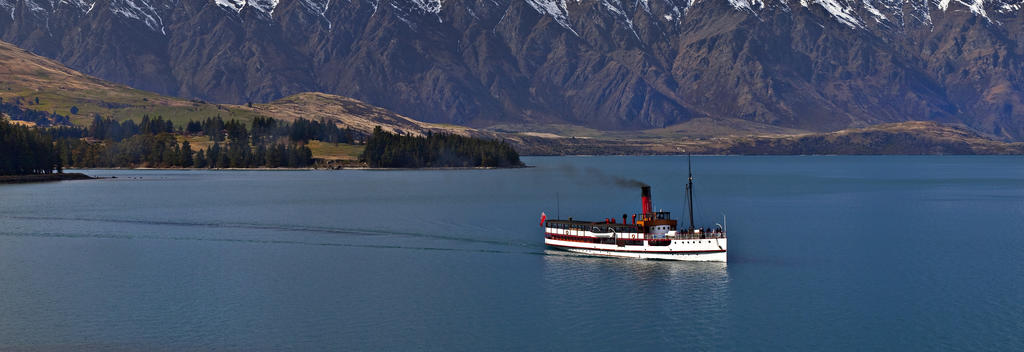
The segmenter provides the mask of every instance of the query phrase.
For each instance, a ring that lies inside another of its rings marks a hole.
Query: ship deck
[[[545,223],[546,235],[563,236],[584,240],[596,237],[596,234],[616,233],[621,234],[636,234],[628,239],[639,240],[666,241],[671,240],[690,240],[726,238],[726,233],[720,229],[712,229],[700,228],[690,231],[677,233],[673,236],[655,235],[644,232],[643,226],[632,224],[623,224],[575,220],[547,220]]]

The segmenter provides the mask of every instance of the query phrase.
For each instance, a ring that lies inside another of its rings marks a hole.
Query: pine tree
[[[206,156],[208,168],[215,168],[222,167],[218,164],[221,156],[221,149],[218,143],[215,142],[213,146],[208,150]]]
[[[207,166],[207,162],[205,150],[201,150],[196,154],[195,163],[195,167],[198,168],[206,168]]]
[[[187,140],[182,142],[181,151],[181,161],[180,166],[185,167],[191,167],[193,164],[193,152],[190,144]]]

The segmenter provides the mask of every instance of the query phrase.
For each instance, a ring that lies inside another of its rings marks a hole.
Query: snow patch
[[[874,16],[875,16],[876,21],[880,22],[887,19],[880,11],[871,4],[871,0],[863,0],[863,4],[866,10]]]
[[[238,13],[247,6],[257,10],[268,15],[272,15],[276,7],[279,3],[279,0],[214,0],[215,4]]]
[[[606,8],[618,15],[622,17],[625,22],[626,22],[627,26],[637,39],[642,42],[642,40],[634,29],[633,24],[630,18],[626,14],[623,10],[611,4],[607,0],[603,0],[602,3]]]
[[[333,26],[330,20],[326,17],[326,13],[330,7],[331,0],[301,0],[302,5],[307,9],[312,12],[320,16],[327,23],[329,31]]]
[[[0,0],[0,9],[5,10],[3,11],[8,11],[10,14],[11,19],[14,20],[15,18],[14,13],[15,15],[15,1],[17,0]]]
[[[808,3],[813,4],[817,4],[821,6],[835,18],[842,23],[852,28],[862,28],[863,26],[862,22],[855,16],[855,13],[851,7],[845,6],[837,0],[801,0],[801,5],[805,7],[809,7]]]
[[[411,29],[416,32],[417,28],[417,27],[414,23],[403,16],[403,9],[394,3],[389,4],[393,9],[397,10],[396,15],[397,18],[404,23]]]
[[[758,9],[764,9],[765,5],[764,1],[758,0],[728,0],[730,4],[733,8],[738,9],[754,10],[755,4]]]
[[[1022,8],[1022,3],[1012,4],[1006,3],[1001,5],[997,11],[1001,13],[1008,13],[1018,11]]]
[[[972,14],[973,13],[988,19],[987,15],[984,8],[984,0],[975,0],[971,3],[967,3],[959,0],[956,1],[965,5],[971,10]]]
[[[234,11],[238,14],[246,4],[246,0],[214,0],[216,4],[220,6]]]
[[[54,4],[47,2],[44,0],[40,1],[34,0],[25,0],[25,4],[29,11],[35,13],[43,13],[48,12],[47,8],[42,5],[45,5],[52,10]]]
[[[330,4],[330,0],[300,0],[304,7],[317,14],[323,16],[329,8]]]
[[[967,0],[971,2],[958,0],[954,0],[958,3],[968,7],[970,11],[974,14],[981,16],[988,19],[987,15],[984,8],[984,0]],[[939,0],[937,7],[943,11],[948,10],[949,4],[952,0]]]
[[[162,21],[162,19],[157,12],[155,8],[144,0],[111,0],[111,11],[116,14],[126,18],[138,20],[142,22],[149,28],[162,34],[166,35]]]
[[[573,32],[577,36],[579,36],[577,32],[571,27],[568,21],[568,12],[565,0],[524,0],[539,13],[543,15],[552,17],[559,25]]]
[[[422,10],[426,12],[436,14],[440,12],[442,8],[442,0],[412,0],[413,3]]]
[[[806,8],[817,5],[821,6],[832,18],[852,28],[865,28],[864,23],[873,20],[878,22],[891,21],[899,26],[903,26],[905,17],[916,19],[920,23],[926,26],[932,26],[930,12],[936,9],[946,11],[952,2],[958,3],[968,8],[971,13],[988,19],[985,7],[988,1],[989,11],[997,11],[1003,13],[1021,11],[1024,6],[1024,0],[1001,0],[994,3],[990,0],[798,0],[792,3],[785,0],[726,0],[734,9],[757,14],[764,9],[780,7],[784,11],[788,12],[789,6],[799,5]],[[680,0],[689,3],[691,7],[697,0]],[[678,20],[680,16],[672,14],[672,18]]]
[[[60,0],[61,4],[62,3],[68,4],[78,9],[83,12],[88,13],[95,5],[95,1],[91,2],[91,3],[85,0]],[[0,3],[2,3],[2,0],[0,0]]]
[[[248,5],[257,10],[268,15],[272,15],[276,7],[279,3],[279,0],[248,0],[247,3]]]

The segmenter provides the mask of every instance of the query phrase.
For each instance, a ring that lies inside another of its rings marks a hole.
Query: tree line
[[[51,173],[55,171],[62,172],[63,165],[50,137],[31,128],[12,124],[0,117],[0,175],[18,175]]]
[[[62,160],[66,160],[65,164],[71,167],[87,168],[108,167],[153,167],[236,168],[272,167],[307,167],[313,164],[312,151],[305,145],[283,143],[259,144],[255,148],[245,143],[214,143],[211,147],[194,151],[188,140],[178,143],[176,136],[168,133],[159,134],[141,134],[130,137],[119,142],[103,143],[93,143],[79,139],[61,139],[56,142],[56,148]]]
[[[523,165],[516,150],[506,142],[468,137],[448,133],[428,134],[423,137],[400,135],[384,131],[378,125],[367,139],[366,147],[361,157],[370,167],[391,168],[452,167],[515,167]]]
[[[311,140],[331,142],[352,142],[363,138],[359,132],[348,129],[339,129],[335,124],[325,121],[312,121],[301,118],[292,123],[259,116],[248,125],[238,120],[225,121],[218,116],[199,121],[191,121],[183,128],[159,116],[152,118],[144,115],[138,124],[133,120],[118,121],[96,115],[88,126],[59,126],[47,128],[32,128],[14,125],[4,120],[0,143],[0,174],[18,174],[47,173],[67,167],[89,168],[104,167],[185,167],[208,168],[299,167],[307,167],[313,164],[312,152],[306,144]],[[194,150],[188,140],[179,142],[179,135],[206,135],[213,143],[211,147]]]
[[[139,167],[253,168],[258,167],[307,167],[313,164],[312,152],[306,144],[309,140],[294,140],[287,138],[294,125],[309,125],[308,120],[300,119],[291,124],[271,118],[260,117],[253,120],[250,128],[244,123],[234,119],[227,121],[218,116],[187,123],[184,129],[176,128],[171,121],[145,116],[137,125],[133,120],[119,121],[97,116],[88,127],[64,127],[48,129],[51,134],[65,139],[58,139],[57,148],[67,166],[84,168],[101,167]],[[194,151],[188,140],[178,143],[176,134],[191,135],[204,135],[214,142],[212,146]],[[341,130],[328,122],[318,122],[320,132],[324,130],[344,136],[343,140],[352,140],[353,130]],[[104,142],[96,143],[89,138]],[[323,127],[331,124],[332,129]]]
[[[245,131],[245,126],[236,120],[223,121],[219,115],[200,121],[190,121],[184,130],[185,135],[206,135],[213,141],[223,141],[228,138],[241,140],[245,133],[250,137],[250,143],[256,145],[264,142],[286,138],[294,142],[308,143],[311,139],[332,143],[354,143],[364,134],[348,128],[342,129],[337,127],[335,123],[327,121],[314,121],[300,118],[291,123],[268,117],[255,117],[251,123],[251,129]]]
[[[351,129],[341,129],[331,122],[300,119],[290,123],[271,118],[257,117],[249,125],[237,120],[225,121],[218,116],[199,121],[190,121],[184,128],[160,117],[143,116],[139,124],[132,120],[121,121],[95,116],[88,126],[59,126],[47,128],[33,128],[14,125],[4,120],[0,126],[0,174],[26,174],[60,172],[65,167],[91,168],[106,167],[183,167],[209,168],[306,167],[313,165],[312,150],[306,145],[311,139],[336,143],[366,141],[366,148],[360,158],[370,166],[387,168],[398,167],[414,168],[425,167],[507,167],[522,166],[518,154],[512,146],[503,141],[488,140],[443,133],[416,137],[385,132],[378,126],[369,137]],[[181,136],[205,135],[213,144],[206,148],[193,148],[188,140],[178,142]]]

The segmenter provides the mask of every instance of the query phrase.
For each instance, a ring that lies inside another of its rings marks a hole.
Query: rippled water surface
[[[1024,336],[1024,157],[694,157],[698,221],[711,226],[727,214],[730,241],[729,264],[646,261],[584,257],[544,248],[538,215],[601,219],[639,210],[639,190],[615,181],[631,177],[653,185],[655,207],[681,214],[685,157],[546,157],[524,159],[534,168],[501,170],[421,171],[86,171],[117,179],[0,186],[0,350],[476,350],[480,349],[533,350],[835,350],[1023,350]]]

